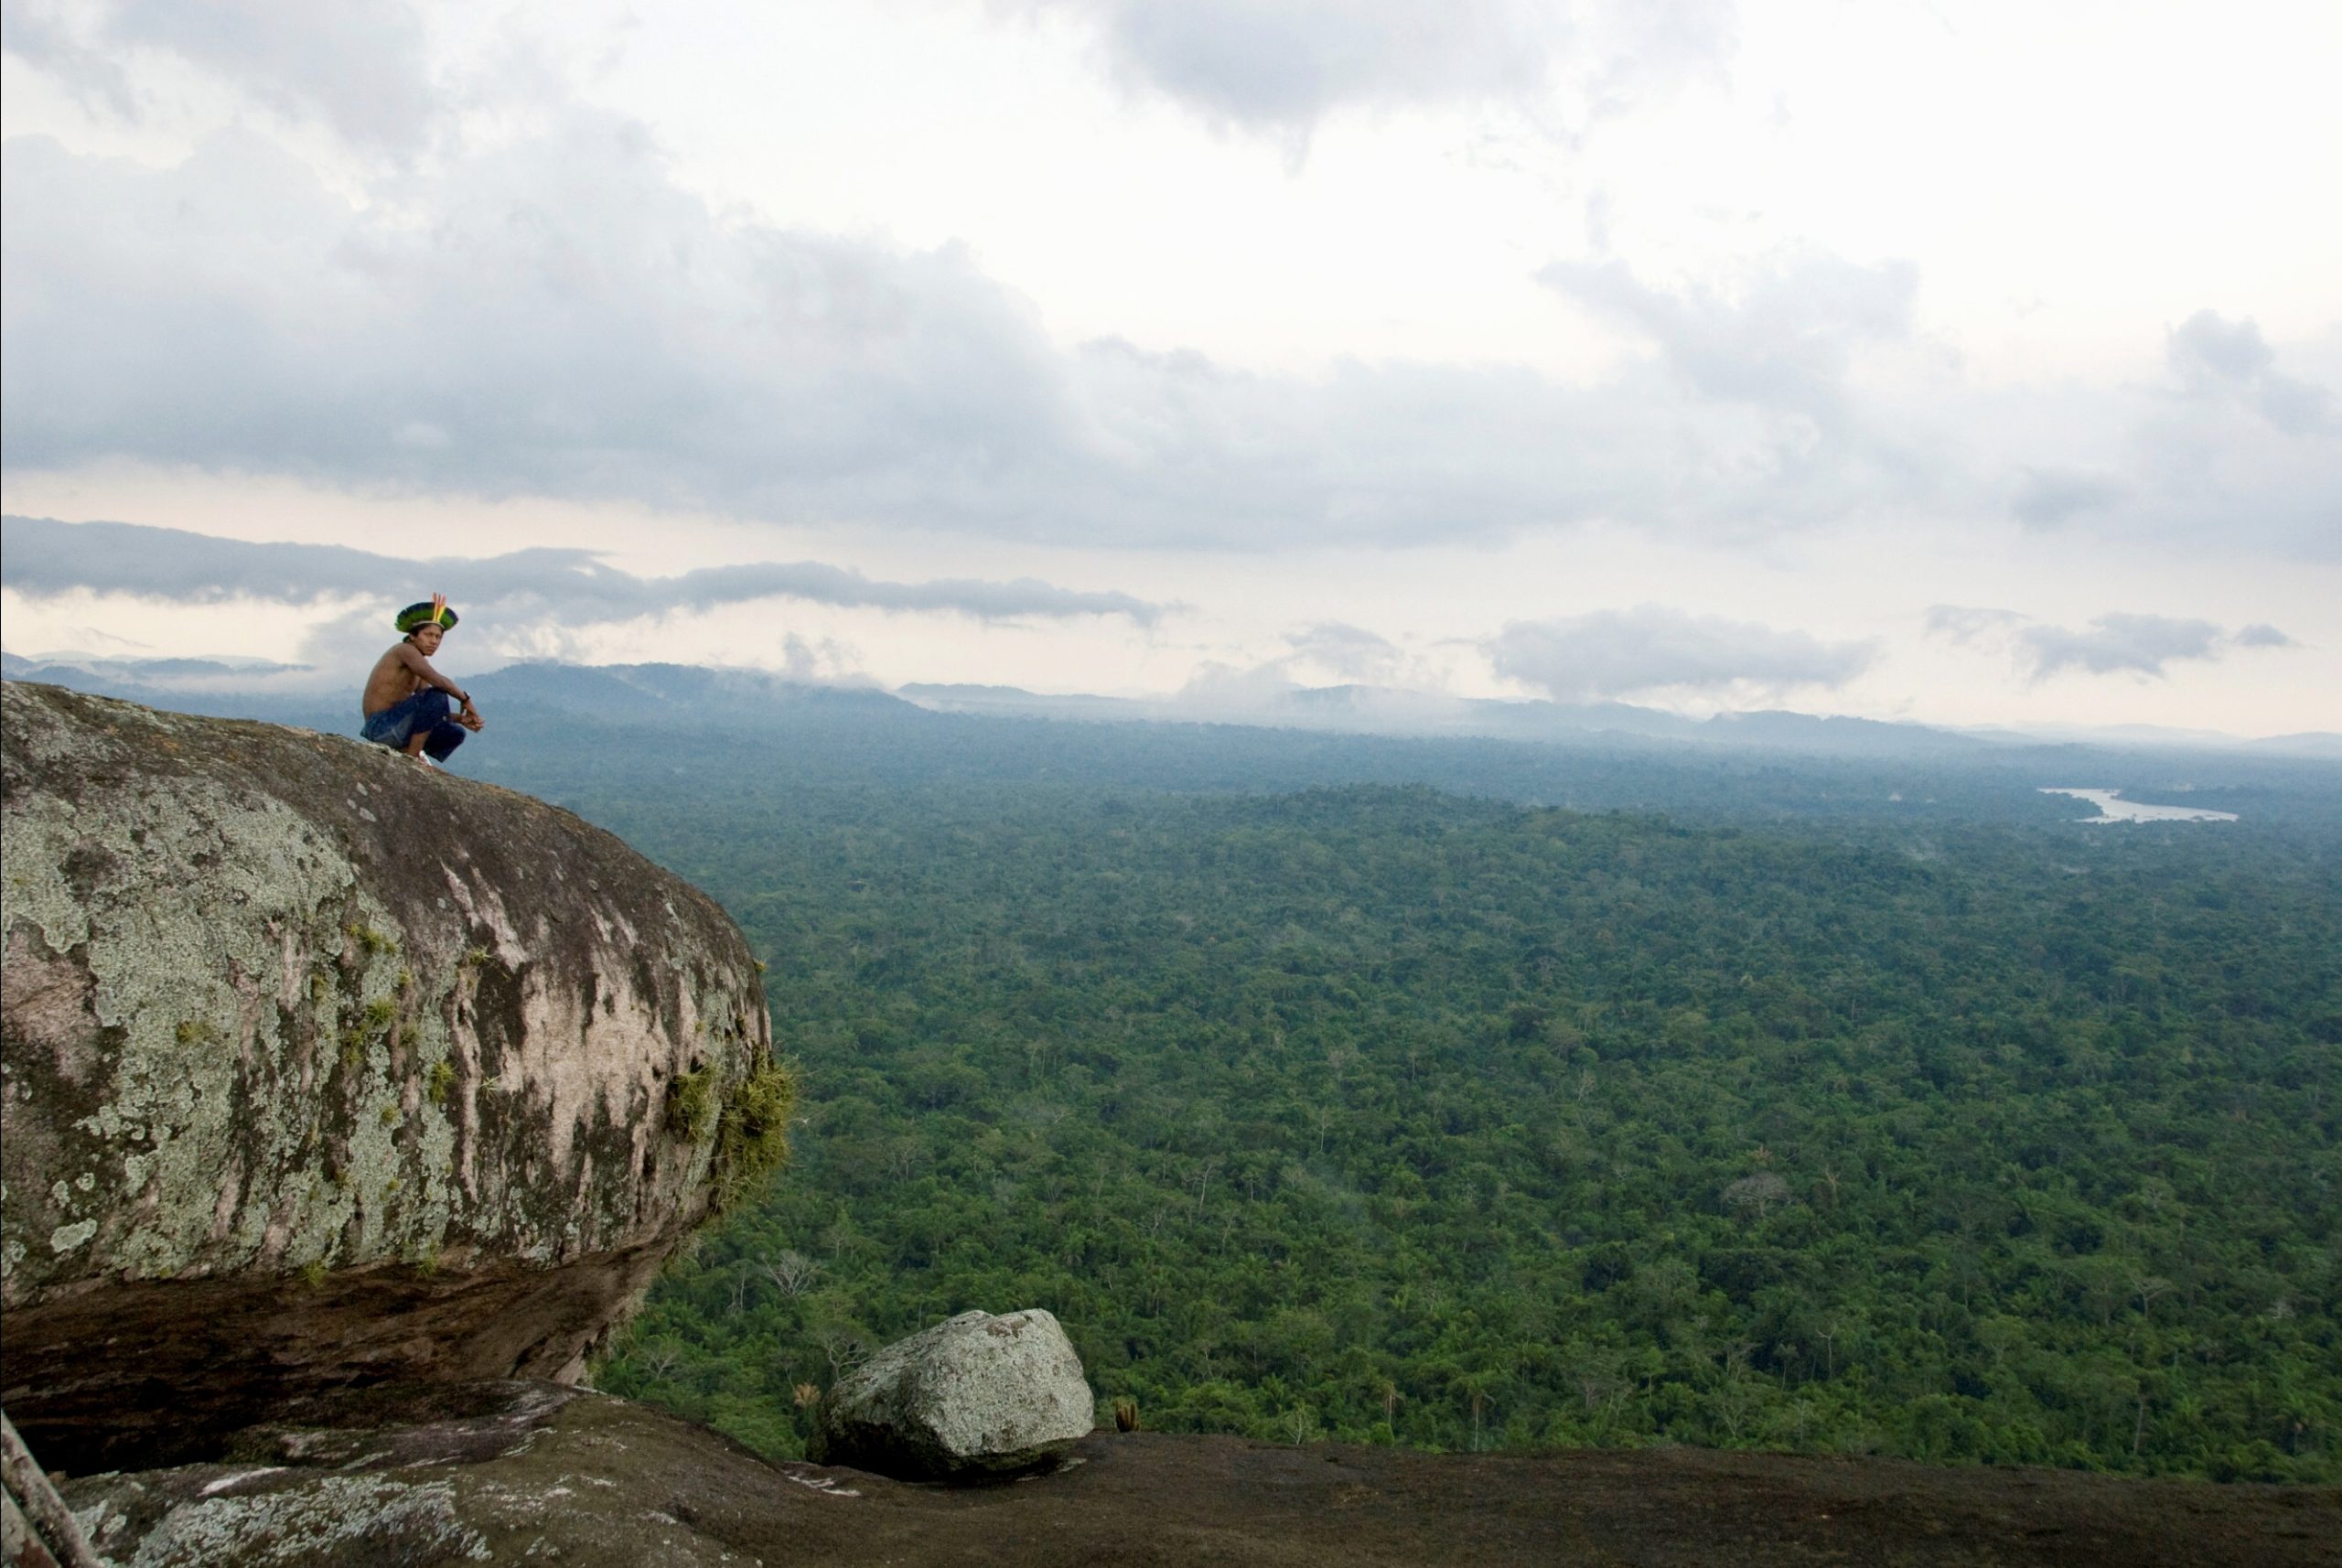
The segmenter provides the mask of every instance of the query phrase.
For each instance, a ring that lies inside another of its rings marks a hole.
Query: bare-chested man
[[[364,738],[431,764],[444,762],[466,738],[466,731],[477,732],[485,727],[467,693],[435,669],[429,661],[458,618],[441,593],[426,604],[417,603],[398,613],[393,625],[404,637],[380,658],[368,678],[361,700]],[[457,707],[451,715],[451,697]]]

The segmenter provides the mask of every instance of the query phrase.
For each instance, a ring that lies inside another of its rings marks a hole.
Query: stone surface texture
[[[229,1461],[67,1480],[60,1489],[99,1552],[120,1568],[429,1568],[486,1562],[582,1568],[1190,1568],[1204,1563],[1232,1568],[1549,1568],[1557,1563],[1650,1568],[2330,1568],[2342,1530],[2342,1495],[2330,1488],[2122,1480],[2088,1473],[1671,1449],[1456,1455],[1108,1431],[1083,1437],[1058,1470],[998,1486],[937,1486],[756,1456],[723,1436],[646,1407],[572,1388],[509,1383],[369,1391],[363,1397],[320,1401],[237,1438]]]
[[[908,1480],[974,1478],[1028,1470],[1062,1454],[1094,1427],[1095,1402],[1078,1356],[1055,1317],[1046,1310],[1029,1309],[996,1316],[974,1310],[888,1346],[834,1384],[820,1406],[815,1457]]]
[[[758,970],[735,925],[706,897],[566,811],[350,740],[272,725],[183,716],[42,685],[0,689],[0,1399],[46,1463],[78,1469],[99,1458],[154,1462],[300,1394],[394,1379],[571,1378],[712,1204],[726,1099],[770,1065],[771,1038]]]

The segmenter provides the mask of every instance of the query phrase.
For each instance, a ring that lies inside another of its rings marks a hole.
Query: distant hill
[[[799,682],[772,672],[665,663],[596,666],[533,660],[466,677],[489,723],[483,739],[458,755],[454,768],[565,800],[588,775],[653,768],[663,779],[704,778],[750,754],[765,777],[793,786],[1084,786],[1168,792],[1278,791],[1362,783],[1423,783],[1445,791],[1591,810],[1658,811],[1702,820],[2060,821],[2073,804],[2037,794],[2044,785],[2112,789],[2146,802],[2184,799],[2263,824],[2304,826],[2342,815],[2334,773],[2342,747],[2320,752],[2318,736],[2233,746],[1971,735],[1924,726],[1776,711],[1693,719],[1630,705],[1464,700],[1365,685],[1284,690],[1224,703],[1047,695],[1005,686],[913,683],[898,690]],[[29,660],[8,656],[5,674],[210,716],[251,718],[348,735],[358,729],[355,684],[319,687],[314,670],[221,660]]]
[[[1989,738],[1922,725],[1775,711],[1722,714],[1703,721],[1619,702],[1585,704],[1466,698],[1358,683],[1219,696],[1209,694],[1139,699],[1078,694],[1048,695],[1006,686],[912,682],[898,689],[898,696],[940,712],[1096,721],[1216,723],[1398,736],[1473,736],[1560,743],[1582,742],[1591,737],[1663,739],[1710,745],[1760,746],[1826,756],[1976,752],[1996,744]]]
[[[876,688],[807,683],[763,671],[661,663],[586,667],[553,661],[532,661],[478,676],[469,683],[484,709],[518,704],[637,722],[672,723],[764,723],[787,714],[914,712],[910,704]]]
[[[2310,731],[2249,739],[2216,731],[2143,725],[2102,725],[1991,726],[1960,730],[1959,734],[2019,746],[2068,742],[2090,745],[2179,749],[2240,751],[2259,755],[2342,760],[2342,733]]]
[[[928,713],[1090,723],[1217,725],[1406,738],[1473,737],[1565,745],[1672,742],[1851,758],[1957,758],[2073,745],[2132,751],[2228,751],[2261,756],[2342,761],[2342,733],[2304,732],[2255,739],[2165,726],[1939,726],[1778,710],[1724,713],[1703,720],[1625,703],[1568,703],[1462,697],[1363,683],[1187,693],[1155,698],[1042,693],[1000,684],[910,682],[890,693],[878,686],[806,682],[765,671],[667,663],[590,666],[546,660],[518,663],[472,678],[484,707],[517,705],[643,723],[741,727],[822,715]],[[333,729],[347,727],[350,695],[322,687],[307,667],[244,659],[121,659],[75,654],[35,659],[0,653],[0,678],[55,683],[190,712],[261,717]]]

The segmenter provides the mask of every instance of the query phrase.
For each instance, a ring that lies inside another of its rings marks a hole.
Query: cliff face
[[[788,1106],[756,967],[736,928],[700,893],[565,811],[354,742],[274,726],[193,718],[50,688],[8,684],[0,695],[0,1300],[6,1410],[52,1465],[164,1459],[301,1397],[377,1380],[571,1376],[711,1204],[777,1155]]]

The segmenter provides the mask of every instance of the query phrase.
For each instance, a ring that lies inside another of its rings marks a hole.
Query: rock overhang
[[[714,1201],[776,1153],[788,1082],[775,1063],[759,971],[737,929],[709,898],[565,811],[338,736],[167,713],[54,688],[8,683],[0,709],[0,1332],[8,1361],[1,1398],[29,1435],[69,1451],[142,1452],[137,1411],[167,1390],[177,1424],[246,1423],[285,1394],[393,1378],[571,1376]],[[675,1087],[686,1082],[716,1114],[677,1115]]]

